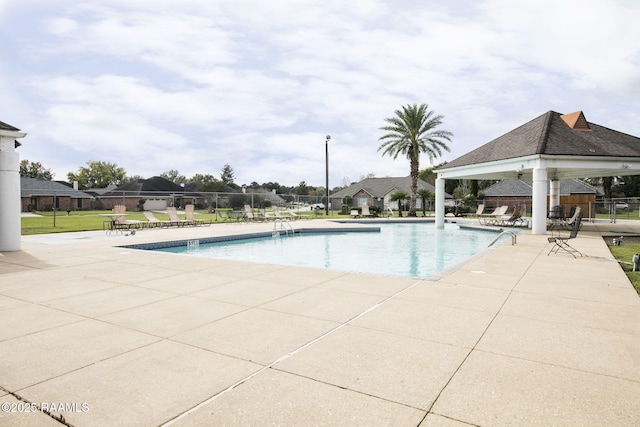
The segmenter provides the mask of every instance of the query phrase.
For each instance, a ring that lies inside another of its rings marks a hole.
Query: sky
[[[640,137],[640,3],[635,0],[450,0],[446,1],[416,0],[0,0],[0,120],[28,133],[19,149],[20,158],[40,163],[62,181],[92,160],[110,162],[125,169],[127,175],[148,178],[173,169],[186,177],[207,173],[219,178],[225,164],[232,166],[237,184],[276,182],[285,185],[325,186],[325,147],[328,134],[330,189],[367,177],[409,176],[409,160],[384,156],[378,150],[385,120],[405,104],[426,104],[445,119],[439,128],[454,133],[447,151],[434,164],[454,159],[551,110],[564,114],[582,110],[588,121]],[[427,157],[421,157],[421,169],[432,166]]]

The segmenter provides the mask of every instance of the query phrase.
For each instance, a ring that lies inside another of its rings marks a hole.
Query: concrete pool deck
[[[640,426],[640,298],[610,254],[602,235],[640,233],[640,221],[587,224],[571,244],[587,256],[575,259],[568,254],[547,255],[551,246],[545,236],[533,236],[524,229],[513,246],[506,240],[436,281],[176,256],[172,254],[125,249],[117,245],[272,230],[271,224],[217,224],[210,227],[146,230],[127,236],[94,232],[22,237],[22,251],[0,254],[0,426],[61,426],[54,416],[73,426],[234,425],[389,425],[413,426],[576,425]],[[324,219],[294,223],[294,227],[326,227]],[[51,409],[51,416],[35,408]]]

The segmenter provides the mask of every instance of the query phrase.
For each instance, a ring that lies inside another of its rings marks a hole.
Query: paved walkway
[[[0,254],[0,425],[56,426],[60,417],[73,426],[234,425],[330,425],[469,426],[524,425],[639,426],[640,416],[640,299],[611,255],[601,234],[640,233],[635,223],[587,224],[573,245],[587,256],[547,255],[550,247],[545,237],[522,233],[513,247],[508,240],[439,280],[422,280],[185,257],[117,248],[116,244],[181,239],[268,229],[268,225],[229,224],[177,230],[145,230],[133,236],[107,236],[100,232],[23,237],[23,251]],[[303,227],[327,225],[322,219],[294,224]],[[51,409],[51,417],[34,406]]]

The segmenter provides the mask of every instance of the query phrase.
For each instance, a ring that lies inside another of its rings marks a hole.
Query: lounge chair
[[[258,212],[257,217],[260,219],[258,220],[267,221],[271,219],[271,217],[265,209],[259,209]]]
[[[372,217],[374,216],[370,213],[369,206],[367,205],[363,205],[361,208],[361,216],[364,217]]]
[[[477,217],[481,215],[483,215],[485,206],[484,204],[479,204],[475,213],[473,213],[463,214],[463,216],[473,217]]]
[[[196,219],[195,216],[195,209],[194,205],[190,204],[189,204],[185,206],[185,219],[186,221],[190,221],[193,225],[201,225],[205,224],[205,221],[200,219]]]
[[[568,241],[577,237],[578,232],[581,226],[581,215],[578,215],[573,223],[570,234],[567,236],[563,237],[559,235],[557,236],[553,236],[548,238],[548,242],[554,244],[551,248],[548,254],[555,253],[562,251],[572,255],[575,259],[577,254],[583,256],[581,252],[569,245]]]
[[[503,217],[507,211],[509,207],[508,205],[498,206],[491,214],[486,214],[478,215],[479,222],[483,225],[491,225],[492,222]]]
[[[254,214],[253,210],[250,205],[246,204],[244,206],[244,219],[247,220],[254,221],[259,220],[259,217],[255,215]]]
[[[504,216],[500,218],[497,218],[491,222],[491,225],[506,226],[518,226],[523,224],[524,222],[522,215],[524,211],[524,207],[522,206],[515,205],[512,214],[509,216]]]
[[[148,221],[147,227],[167,227],[171,225],[171,221],[160,220],[154,216],[154,214],[150,211],[143,211],[143,214]]]
[[[311,218],[305,215],[301,215],[294,211],[290,209],[287,209],[286,212],[289,215],[295,220],[302,219],[311,219]]]
[[[356,217],[357,219],[360,215],[360,212],[356,209],[354,209],[350,211],[350,216],[355,219]]]
[[[126,212],[126,205],[115,205],[112,212],[118,216],[114,216],[114,229],[120,229],[143,228],[143,221],[135,220],[128,220],[125,218]]]
[[[166,211],[169,217],[169,222],[170,220],[171,225],[181,226],[188,225],[194,225],[193,222],[185,219],[182,219],[178,216],[177,211],[175,207],[167,207]]]
[[[275,206],[272,206],[272,210],[273,214],[276,219],[287,219],[291,218],[287,212],[284,216],[283,213],[284,212],[281,212],[279,207]]]

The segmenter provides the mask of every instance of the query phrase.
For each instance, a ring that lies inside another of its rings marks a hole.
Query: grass
[[[610,246],[610,250],[614,258],[625,263],[620,263],[630,281],[638,293],[640,295],[640,271],[632,271],[632,264],[626,264],[627,262],[631,262],[635,254],[640,254],[640,244],[625,244],[618,246]]]
[[[21,234],[26,235],[70,232],[103,230],[104,223],[110,219],[100,214],[111,214],[112,210],[95,210],[93,211],[72,211],[68,216],[66,211],[50,212],[37,212],[37,216],[26,216],[21,218]],[[220,209],[217,215],[214,213],[208,213],[207,210],[198,210],[196,218],[214,223],[222,223],[228,220],[225,211],[229,209]],[[147,221],[142,212],[128,211],[127,219],[132,220]],[[344,219],[346,215],[340,215],[338,211],[330,211],[330,215],[325,217],[324,213],[317,218],[340,218]],[[154,212],[154,216],[160,220],[169,220],[168,214]],[[304,215],[314,217],[313,212],[299,212],[299,215]]]

